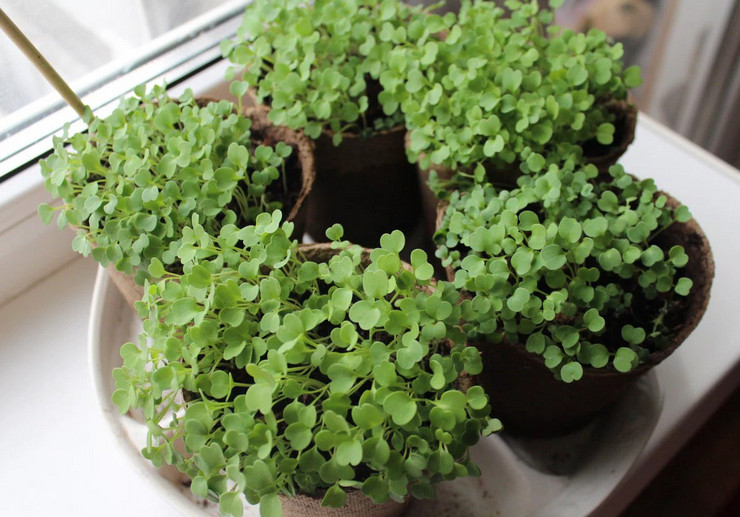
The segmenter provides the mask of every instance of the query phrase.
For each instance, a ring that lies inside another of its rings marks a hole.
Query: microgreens
[[[103,265],[115,264],[116,268],[129,274],[135,269],[140,277],[146,276],[146,269],[153,258],[161,259],[168,269],[179,270],[176,253],[180,245],[183,231],[195,213],[209,233],[217,233],[224,224],[251,224],[259,213],[281,208],[287,186],[285,163],[293,149],[281,141],[274,148],[253,140],[251,119],[236,114],[234,105],[226,101],[201,103],[188,91],[178,100],[170,99],[163,88],[157,86],[147,94],[142,87],[135,89],[135,96],[125,99],[107,119],[93,119],[87,133],[54,138],[54,154],[40,163],[47,190],[65,202],[57,208],[42,203],[38,211],[45,222],[50,222],[55,211],[59,213],[57,221],[60,228],[68,224],[79,229],[72,247],[86,256],[90,254]]]
[[[195,216],[191,227],[185,229],[179,256],[185,263],[183,275],[166,274],[160,262],[152,261],[150,275],[162,279],[150,285],[138,311],[147,318],[138,344],[128,343],[121,350],[125,365],[115,372],[117,390],[113,396],[121,411],[142,407],[150,433],[143,453],[157,465],[172,463],[191,477],[194,494],[218,500],[223,514],[242,515],[241,492],[250,503],[260,502],[262,516],[280,515],[279,494],[319,494],[325,506],[342,507],[348,489],[358,489],[376,502],[434,496],[434,482],[479,473],[468,454],[468,448],[500,425],[488,416],[491,408],[481,387],[465,385],[465,374],[479,374],[483,365],[476,349],[464,345],[465,337],[457,325],[460,317],[459,294],[450,283],[431,284],[432,268],[422,250],[412,251],[410,268],[398,259],[405,240],[401,231],[383,235],[380,248],[367,252],[342,240],[342,228],[338,224],[326,231],[333,244],[299,248],[289,237],[293,227],[278,212],[258,215],[255,225],[241,228],[228,224],[211,238]],[[175,443],[184,440],[184,453]]]
[[[437,33],[448,26],[455,16],[428,15],[429,8],[411,7],[397,0],[323,0],[312,2],[301,0],[274,1],[257,0],[247,8],[236,39],[222,42],[222,53],[235,64],[245,68],[242,79],[232,83],[232,92],[243,96],[251,85],[259,101],[269,105],[271,121],[296,129],[304,129],[307,135],[315,139],[325,130],[332,131],[335,144],[340,144],[344,132],[370,136],[377,131],[400,125],[404,120],[398,108],[398,94],[403,88],[407,73],[418,72],[419,64],[428,65],[436,58],[438,40]]]
[[[473,339],[482,335],[495,342],[506,339],[544,357],[545,363],[564,382],[580,379],[584,365],[600,369],[610,364],[618,371],[626,372],[636,367],[648,354],[665,344],[672,329],[669,314],[690,289],[693,282],[677,273],[689,260],[682,246],[661,247],[658,235],[675,221],[684,222],[692,217],[685,206],[673,207],[650,180],[637,181],[618,166],[611,167],[609,181],[596,182],[597,170],[592,164],[578,170],[568,163],[561,168],[553,165],[543,175],[521,177],[514,190],[498,190],[490,185],[478,185],[468,192],[454,192],[436,236],[439,257],[455,270],[455,287],[469,291],[470,297],[462,303],[462,316]]]
[[[547,170],[546,163],[560,161],[558,145],[569,144],[568,154],[594,139],[604,145],[612,144],[615,130],[614,117],[607,106],[611,99],[625,99],[629,88],[640,85],[640,72],[635,66],[623,70],[621,44],[610,45],[604,32],[593,30],[581,35],[552,25],[553,11],[539,8],[537,0],[506,1],[510,16],[494,2],[465,0],[462,5],[457,23],[452,25],[444,42],[437,46],[436,58],[428,67],[409,75],[405,84],[406,95],[400,104],[410,131],[409,156],[424,168],[437,164],[469,172],[478,162],[487,161],[501,167],[511,164],[521,165],[523,172],[537,172]],[[552,6],[562,3],[550,1]]]

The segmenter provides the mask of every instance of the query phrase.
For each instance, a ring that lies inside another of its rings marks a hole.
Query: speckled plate
[[[578,517],[598,515],[598,507],[630,469],[656,425],[662,407],[663,397],[654,373],[644,377],[606,414],[581,431],[562,438],[531,440],[514,439],[504,434],[485,438],[470,452],[483,473],[480,478],[466,478],[438,485],[436,500],[414,501],[407,516],[502,517]],[[138,453],[145,443],[146,427],[134,414],[121,415],[111,400],[114,387],[111,371],[121,364],[119,349],[125,342],[137,340],[141,324],[102,268],[98,273],[94,291],[88,332],[89,364],[96,395],[107,423],[121,449],[141,476],[159,488],[162,495],[185,516],[200,517],[218,515],[217,505],[192,496],[186,479],[173,467],[155,468]],[[258,517],[257,507],[245,505],[245,515]]]

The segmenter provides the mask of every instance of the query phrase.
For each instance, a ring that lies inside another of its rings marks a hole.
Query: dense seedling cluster
[[[348,488],[359,489],[377,503],[402,500],[410,493],[417,497],[433,497],[435,482],[479,472],[466,452],[481,436],[498,429],[498,422],[489,418],[490,407],[481,387],[471,386],[468,374],[479,374],[482,362],[476,349],[464,345],[465,337],[457,326],[460,316],[457,291],[449,284],[431,285],[432,268],[422,251],[413,251],[411,268],[398,259],[405,242],[402,232],[384,235],[380,247],[369,253],[342,240],[340,225],[327,232],[334,238],[333,251],[323,248],[313,254],[290,240],[291,223],[281,224],[280,212],[258,215],[256,225],[240,228],[227,224],[212,238],[197,221],[185,231],[179,254],[185,265],[183,276],[167,275],[158,261],[151,262],[150,275],[162,279],[150,286],[140,308],[146,330],[138,343],[123,346],[124,367],[115,372],[117,388],[114,399],[122,411],[141,406],[149,424],[149,445],[143,453],[156,464],[173,463],[193,478],[192,491],[202,497],[217,496],[223,514],[242,515],[241,492],[252,502],[260,502],[263,516],[279,515],[278,494],[323,494],[324,505],[343,506]],[[175,444],[183,439],[189,454],[182,454]]]
[[[564,153],[578,152],[571,145],[559,150],[565,143],[580,146],[594,139],[604,145],[612,144],[614,131],[614,115],[608,110],[608,101],[626,99],[628,89],[640,84],[640,72],[635,66],[624,70],[621,60],[622,47],[608,42],[605,33],[595,30],[583,35],[551,25],[553,15],[550,10],[540,10],[536,1],[507,1],[508,12],[491,2],[476,0],[463,2],[459,17],[438,49],[434,63],[424,70],[409,73],[406,83],[407,96],[401,103],[411,135],[410,156],[425,168],[432,164],[442,164],[453,169],[471,170],[479,162],[488,161],[501,166],[521,163],[524,171],[536,173],[545,169],[547,161],[559,161]]]
[[[658,192],[652,180],[637,181],[619,166],[612,166],[609,179],[596,180],[597,172],[593,165],[574,170],[572,163],[562,167],[552,166],[543,175],[520,177],[518,187],[507,191],[480,185],[465,193],[454,192],[436,237],[443,264],[455,268],[455,286],[472,294],[461,306],[467,331],[497,341],[504,339],[525,345],[528,351],[543,355],[547,366],[566,382],[580,379],[585,365],[599,369],[611,364],[618,372],[629,372],[667,340],[670,329],[664,319],[679,297],[687,295],[693,282],[678,272],[689,260],[682,245],[663,249],[656,242],[656,237],[671,224],[692,218],[687,208],[668,205],[666,196]]]
[[[169,269],[180,270],[177,255],[184,229],[196,213],[206,231],[216,235],[222,226],[230,224],[247,225],[260,213],[280,208],[288,187],[285,172],[286,159],[292,152],[291,147],[281,141],[274,147],[254,142],[251,119],[238,115],[233,104],[226,101],[199,104],[188,90],[179,100],[169,98],[163,88],[157,86],[147,94],[142,87],[137,89],[134,96],[123,100],[118,108],[106,119],[93,119],[86,134],[77,134],[68,139],[55,137],[53,154],[40,164],[46,187],[56,197],[61,197],[64,203],[55,209],[45,204],[38,209],[45,222],[50,222],[55,211],[59,213],[57,221],[60,227],[70,224],[79,230],[72,246],[85,255],[90,254],[103,265],[114,264],[118,270],[131,274],[135,268],[142,277],[152,259],[159,259]]]
[[[237,39],[223,42],[222,51],[234,64],[244,68],[242,80],[232,83],[232,92],[242,96],[251,86],[259,101],[270,106],[271,121],[296,129],[303,129],[311,138],[318,138],[324,130],[331,131],[335,145],[341,142],[343,133],[352,133],[367,137],[379,131],[403,124],[403,117],[398,108],[408,72],[431,64],[436,58],[438,35],[454,18],[428,14],[420,7],[411,7],[396,0],[321,0],[314,2],[295,0],[280,2],[257,0],[247,8]]]

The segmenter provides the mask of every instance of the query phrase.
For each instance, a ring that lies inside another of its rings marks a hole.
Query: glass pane
[[[36,46],[67,82],[78,92],[95,79],[99,80],[104,69],[113,74],[137,57],[137,49],[171,31],[175,28],[229,2],[225,0],[5,0],[2,6],[6,13]],[[1,140],[22,129],[30,115],[41,110],[44,105],[59,99],[41,75],[3,33],[0,37],[0,135]]]

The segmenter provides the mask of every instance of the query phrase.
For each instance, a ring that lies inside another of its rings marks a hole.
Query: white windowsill
[[[76,259],[0,309],[0,390],[7,395],[0,401],[4,424],[0,436],[0,455],[3,459],[3,467],[0,471],[0,484],[3,488],[2,515],[55,515],[177,516],[176,512],[137,476],[133,475],[129,462],[114,446],[114,442],[97,404],[88,375],[86,339],[86,329],[94,279],[98,267],[90,260]]]

